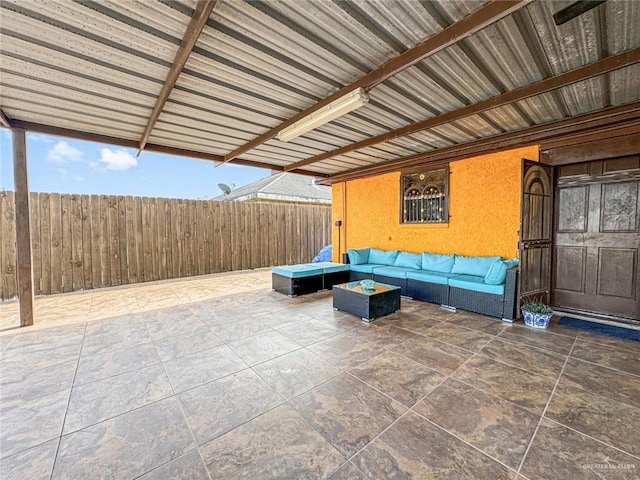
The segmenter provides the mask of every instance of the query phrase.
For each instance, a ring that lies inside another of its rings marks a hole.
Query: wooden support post
[[[21,129],[13,129],[13,150],[15,193],[16,243],[17,265],[17,287],[20,309],[20,327],[33,325],[34,309],[33,268],[32,261],[32,245],[30,219],[29,194],[27,168],[27,158],[25,130]]]

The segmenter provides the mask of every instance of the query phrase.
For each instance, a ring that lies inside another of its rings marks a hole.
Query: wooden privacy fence
[[[285,264],[309,262],[322,247],[330,243],[331,208],[324,206],[228,202],[119,196],[30,193],[34,276],[34,290],[36,294],[49,294],[164,279]],[[1,271],[0,299],[7,299],[16,296],[16,278],[14,192],[4,191],[0,193],[0,249]]]

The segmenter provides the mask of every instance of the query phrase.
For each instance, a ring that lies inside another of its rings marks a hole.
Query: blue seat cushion
[[[272,272],[279,275],[290,278],[301,278],[324,274],[323,273],[323,269],[316,266],[319,264],[300,264],[296,265],[278,266],[273,268]]]
[[[518,266],[519,260],[517,258],[509,260],[499,260],[493,263],[486,274],[484,279],[485,283],[494,285],[499,284],[505,283],[508,269]]]
[[[415,269],[420,269],[422,264],[422,255],[413,253],[404,252],[400,251],[396,259],[393,266]]]
[[[354,265],[352,263],[349,267],[351,271],[362,273],[372,274],[374,268],[379,267],[379,265],[375,264],[358,264]]]
[[[376,275],[381,275],[394,278],[407,278],[407,272],[411,271],[415,271],[415,269],[410,269],[402,267],[388,266],[378,266],[373,269],[373,273]]]
[[[483,277],[471,275],[455,275],[448,280],[449,286],[469,290],[485,293],[500,295],[504,295],[505,288],[505,284],[495,285],[486,284]]]
[[[323,274],[340,272],[345,271],[349,271],[349,265],[340,263],[332,262],[315,262],[317,263],[306,264],[312,266],[316,266],[323,269]]]
[[[393,266],[398,255],[399,251],[397,250],[387,251],[371,248],[369,254],[368,263],[374,264],[381,265]]]
[[[454,254],[435,254],[426,252],[422,252],[422,263],[421,268],[428,271],[444,273],[450,273],[452,268],[454,264],[455,256]]]
[[[503,258],[499,256],[469,256],[455,255],[454,263],[452,268],[451,273],[457,274],[477,276],[484,278],[492,264],[497,261]]]
[[[366,264],[369,260],[370,249],[368,246],[367,248],[355,249],[348,249],[347,253],[349,258],[349,263],[353,265]]]
[[[425,282],[446,285],[448,284],[448,279],[454,276],[453,274],[428,271],[422,270],[417,271],[412,271],[407,273],[407,278]]]

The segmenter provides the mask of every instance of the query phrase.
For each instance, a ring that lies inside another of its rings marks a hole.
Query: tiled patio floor
[[[269,289],[269,271],[229,274],[49,297],[36,301],[39,327],[0,332],[0,479],[136,479],[265,479],[269,478],[396,479],[636,479],[640,473],[640,344],[582,333],[555,325],[543,332],[464,312],[452,313],[433,305],[403,299],[402,311],[369,324],[332,308],[330,291],[291,299]],[[0,317],[4,328],[17,321],[15,303],[0,304]]]

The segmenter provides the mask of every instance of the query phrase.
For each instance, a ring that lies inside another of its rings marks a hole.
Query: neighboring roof
[[[331,204],[331,187],[319,185],[316,185],[313,178],[309,176],[283,172],[259,180],[231,191],[230,194],[217,197],[216,200],[228,200],[243,201],[255,199],[260,199],[297,202],[318,203]]]
[[[337,2],[317,0],[260,1],[218,0],[168,97],[148,142],[146,149],[224,161],[234,151],[356,81],[430,38],[443,45],[411,66],[378,83],[367,85],[372,100],[365,106],[287,143],[271,138],[230,161],[282,170],[302,161],[383,134],[382,142],[335,155],[300,168],[308,173],[334,177],[354,169],[374,167],[416,155],[427,158],[446,149],[519,132],[640,100],[640,27],[640,1],[611,0],[558,27],[551,16],[569,2],[533,1],[489,2],[482,0],[432,1],[403,0],[391,1],[354,0]],[[196,1],[91,2],[3,0],[0,4],[2,27],[0,34],[0,107],[8,119],[2,124],[60,135],[94,134],[90,139],[135,147],[139,144],[198,5]],[[497,104],[410,134],[386,136],[397,129],[456,111],[623,53],[627,56],[597,75],[587,72],[586,80],[563,83],[522,100]],[[467,28],[467,35],[448,34],[450,28],[464,30],[467,20],[485,8],[500,9],[503,4],[512,9],[503,16],[492,16],[479,31]]]

